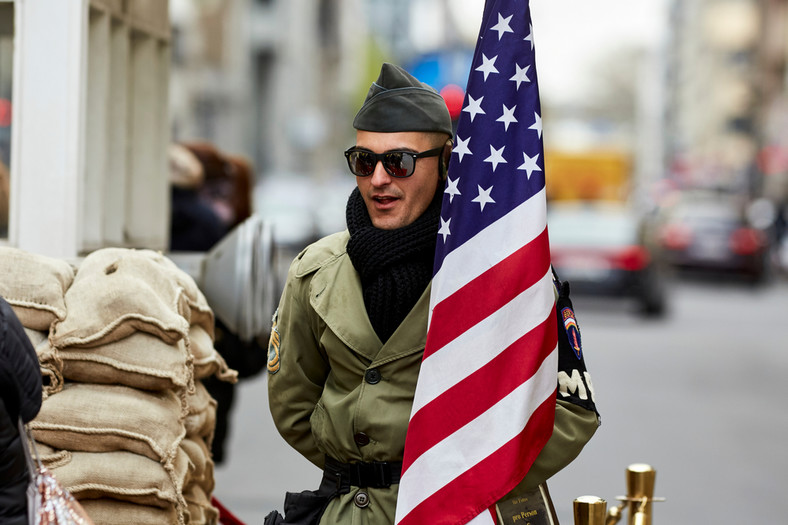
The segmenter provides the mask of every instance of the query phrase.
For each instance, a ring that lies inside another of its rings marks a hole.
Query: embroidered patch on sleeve
[[[274,374],[278,372],[281,366],[280,355],[280,335],[277,328],[278,318],[278,310],[273,314],[272,322],[271,335],[269,340],[267,370],[270,374]]]
[[[561,310],[561,315],[569,343],[578,359],[582,359],[581,337],[573,309],[570,307],[566,307]]]

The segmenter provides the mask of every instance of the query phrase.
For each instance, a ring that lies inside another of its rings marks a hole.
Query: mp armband
[[[558,293],[556,304],[556,312],[558,328],[558,398],[598,413],[596,408],[593,385],[585,364],[580,330],[570,297],[570,288],[568,282],[556,279],[555,282]]]

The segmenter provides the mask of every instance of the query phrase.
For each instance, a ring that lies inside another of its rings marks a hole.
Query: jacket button
[[[362,508],[366,508],[369,504],[369,497],[367,493],[363,491],[358,491],[354,497],[354,503],[357,507]]]
[[[365,376],[365,381],[369,384],[373,385],[379,383],[381,379],[381,375],[378,369],[373,368],[366,371]]]
[[[359,432],[354,435],[354,439],[355,443],[359,446],[364,446],[368,444],[369,444],[370,440],[368,436],[363,432]]]

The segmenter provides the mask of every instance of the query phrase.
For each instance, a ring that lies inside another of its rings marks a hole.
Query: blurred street
[[[784,447],[788,426],[784,402],[788,393],[783,377],[788,365],[785,340],[779,328],[788,309],[788,282],[777,278],[759,287],[737,282],[677,280],[672,282],[670,312],[663,321],[648,320],[634,314],[627,304],[582,298],[575,299],[588,367],[593,377],[603,422],[596,436],[573,464],[552,479],[549,486],[562,524],[573,524],[572,500],[587,493],[607,499],[609,508],[617,503],[614,497],[625,494],[624,471],[629,464],[642,462],[652,464],[657,471],[655,496],[667,497],[667,502],[654,504],[654,525],[692,525],[716,523],[785,523],[782,493],[788,482],[788,455]],[[320,472],[287,447],[274,429],[267,408],[266,381],[264,375],[240,385],[238,406],[234,414],[228,463],[216,469],[216,497],[249,524],[259,524],[268,511],[281,507],[285,492],[317,488]]]

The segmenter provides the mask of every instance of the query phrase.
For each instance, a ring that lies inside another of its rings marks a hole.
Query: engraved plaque
[[[535,490],[518,494],[513,494],[497,503],[496,508],[497,517],[499,525],[559,525],[553,504],[548,492],[546,484],[542,484]]]

